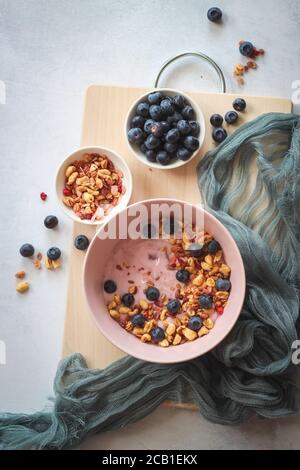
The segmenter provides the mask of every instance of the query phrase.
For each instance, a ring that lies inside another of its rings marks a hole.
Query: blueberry
[[[176,279],[180,282],[184,283],[188,282],[190,278],[190,274],[187,270],[183,269],[182,269],[176,272]]]
[[[221,127],[223,122],[223,117],[219,114],[213,114],[210,118],[210,122],[212,126],[217,127]]]
[[[248,41],[245,41],[241,43],[239,47],[239,50],[241,54],[247,57],[251,57],[252,56],[254,51],[254,47],[252,43]]]
[[[181,308],[181,304],[179,300],[177,299],[173,299],[169,301],[166,306],[169,313],[173,314],[171,315],[176,315],[179,311]]]
[[[162,121],[160,122],[163,127],[163,132],[166,133],[170,130],[171,126],[170,125],[167,121]]]
[[[162,112],[165,116],[169,116],[173,115],[175,111],[175,107],[169,99],[163,99],[160,104],[160,105]]]
[[[229,291],[231,288],[231,284],[230,280],[226,279],[218,278],[216,282],[216,289],[219,291]]]
[[[212,307],[213,303],[213,299],[211,295],[207,294],[203,294],[199,296],[198,302],[201,308],[208,309],[209,309]]]
[[[144,131],[148,134],[152,133],[151,132],[152,126],[154,125],[155,121],[152,119],[147,119],[145,122],[144,127]]]
[[[55,228],[58,224],[58,219],[57,217],[53,215],[49,215],[44,219],[44,223],[45,227],[51,229]]]
[[[139,128],[143,129],[144,127],[145,119],[141,116],[134,116],[131,122],[132,127],[135,128]]]
[[[47,256],[49,259],[54,261],[60,258],[61,254],[61,250],[57,247],[50,247],[47,252]]]
[[[123,304],[127,307],[131,307],[134,303],[134,299],[135,301],[133,294],[127,293],[126,293],[122,296],[122,300]]]
[[[241,112],[245,110],[246,106],[246,101],[242,98],[237,98],[233,101],[232,105],[235,110]]]
[[[132,316],[131,320],[134,327],[143,327],[145,323],[146,320],[143,314],[136,314]]]
[[[222,11],[220,8],[216,7],[213,7],[209,9],[207,13],[207,17],[210,21],[215,22],[217,22],[221,20],[222,16]]]
[[[191,243],[185,251],[190,255],[190,256],[198,258],[202,256],[203,254],[203,246],[197,243]]]
[[[215,254],[219,249],[220,251],[221,247],[219,243],[215,240],[213,240],[209,242],[207,246],[208,252],[211,254]]]
[[[34,253],[35,250],[34,249],[33,245],[29,244],[30,243],[26,243],[22,245],[19,250],[20,254],[24,257],[31,257]]]
[[[160,106],[158,105],[151,105],[149,109],[149,111],[150,115],[153,120],[158,121],[161,119],[162,115],[162,110]]]
[[[192,136],[187,136],[184,140],[184,146],[189,150],[194,151],[198,149],[199,147],[199,140],[196,138]]]
[[[236,122],[238,119],[238,113],[236,111],[230,110],[232,111],[228,111],[225,115],[225,120],[228,124],[232,124]]]
[[[147,100],[148,98],[148,102],[152,105],[157,104],[159,104],[163,97],[162,93],[160,92],[153,92],[149,94]]]
[[[191,127],[191,132],[190,132],[192,136],[198,137],[200,132],[200,126],[198,122],[196,121],[189,121],[190,129]]]
[[[157,343],[161,341],[165,338],[165,334],[164,330],[160,327],[156,327],[152,329],[150,333],[151,335],[152,340]]]
[[[151,127],[151,133],[156,137],[160,137],[162,136],[164,132],[164,128],[162,124],[159,122],[154,122],[152,126]]]
[[[136,110],[136,114],[143,117],[147,118],[149,114],[149,104],[146,102],[142,102],[138,104]]]
[[[157,148],[160,144],[160,140],[156,137],[151,134],[149,134],[145,142],[146,147],[150,150]]]
[[[192,107],[188,105],[189,106],[185,106],[182,110],[181,113],[184,119],[191,120],[193,120],[194,116],[194,111]]]
[[[142,139],[144,135],[144,134],[141,128],[137,127],[136,128],[132,128],[129,130],[127,135],[128,137],[129,142],[134,143],[139,143]]]
[[[149,223],[143,227],[143,234],[144,238],[150,239],[155,237],[157,232],[156,228],[154,224]]]
[[[166,141],[172,143],[176,143],[180,138],[180,134],[178,130],[176,129],[171,129],[166,135]]]
[[[188,121],[184,120],[179,120],[177,123],[177,128],[181,134],[185,134],[185,135],[190,133],[191,131],[191,127]]]
[[[145,294],[148,300],[150,301],[154,301],[158,300],[160,295],[160,291],[155,287],[148,287],[145,292]]]
[[[143,142],[140,146],[140,149],[143,154],[146,154],[148,150],[144,143]]]
[[[189,150],[183,147],[180,148],[179,147],[176,153],[177,158],[183,161],[187,161],[192,155],[192,152]]]
[[[104,283],[104,290],[105,292],[110,294],[116,292],[117,288],[117,284],[112,280],[106,280]]]
[[[145,154],[148,161],[152,162],[156,162],[156,157],[157,153],[153,150],[147,149]]]
[[[201,328],[202,324],[202,319],[198,316],[195,315],[191,317],[190,318],[188,322],[188,328],[189,328],[194,331],[198,331]]]
[[[166,142],[164,145],[164,150],[167,152],[172,154],[176,152],[177,146],[177,144],[176,143]]]
[[[215,128],[214,128],[212,133],[212,137],[216,142],[220,143],[226,139],[227,135],[227,133],[225,129],[221,127],[217,127]]]
[[[168,165],[170,163],[171,159],[171,158],[170,154],[165,151],[166,150],[162,150],[158,152],[156,157],[156,161],[162,165]]]
[[[173,97],[173,101],[177,109],[181,110],[186,104],[185,98],[181,95],[177,95]]]
[[[84,235],[77,235],[74,241],[74,245],[78,250],[82,250],[83,251],[87,249],[89,245],[89,239]]]

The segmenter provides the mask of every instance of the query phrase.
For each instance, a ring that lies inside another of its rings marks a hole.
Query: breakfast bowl
[[[177,168],[190,162],[198,153],[203,143],[205,135],[205,120],[201,110],[194,100],[184,93],[175,89],[163,88],[157,88],[139,97],[131,106],[125,120],[125,139],[132,153],[139,161],[148,166],[157,169],[168,170]]]
[[[95,325],[110,342],[127,354],[146,361],[161,363],[175,363],[189,360],[205,354],[219,344],[229,333],[238,319],[245,297],[245,273],[242,259],[236,243],[226,228],[212,215],[201,207],[171,199],[152,199],[133,204],[124,209],[99,228],[88,249],[85,259],[83,274],[84,291]],[[188,227],[193,225],[193,231],[189,232]],[[186,251],[181,255],[182,245]]]
[[[125,160],[116,152],[108,148],[96,146],[89,146],[80,148],[69,155],[60,165],[57,171],[55,185],[56,194],[60,206],[65,213],[74,221],[89,225],[99,225],[104,223],[110,217],[115,215],[118,211],[123,209],[128,205],[132,191],[132,177],[131,172]]]

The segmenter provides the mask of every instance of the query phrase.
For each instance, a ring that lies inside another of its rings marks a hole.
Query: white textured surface
[[[177,52],[196,49],[211,55],[225,71],[229,91],[238,92],[238,87],[230,78],[233,65],[241,60],[236,45],[241,38],[250,40],[267,51],[265,58],[260,58],[258,70],[249,72],[241,92],[250,94],[292,96],[291,82],[300,78],[300,1],[252,0],[251,4],[246,0],[217,1],[224,11],[224,25],[215,25],[206,20],[206,11],[214,2],[194,0],[154,0],[150,2],[105,0],[0,0],[0,80],[6,84],[6,104],[0,104],[1,177],[1,242],[0,295],[0,340],[5,341],[7,349],[7,366],[0,366],[0,406],[2,411],[33,411],[44,406],[46,397],[52,394],[52,381],[60,354],[65,304],[67,257],[71,225],[57,207],[53,187],[55,169],[62,158],[79,145],[84,90],[91,83],[151,86],[161,63]],[[226,428],[208,423],[196,413],[161,409],[144,420],[121,431],[107,434],[89,442],[84,446],[115,448],[298,448],[300,443],[296,432],[297,418],[286,419],[280,422],[253,421],[240,427]],[[61,272],[38,272],[17,253],[22,242],[31,242],[43,252],[51,245],[59,245],[63,252],[64,266]],[[201,78],[201,66],[187,60],[186,65],[177,68],[176,81],[173,73],[168,74],[168,85],[189,88],[214,90],[217,86],[208,84],[212,76],[205,67]],[[23,267],[27,272],[32,288],[25,296],[16,295],[14,273]],[[43,228],[43,217],[51,213],[57,214],[60,219],[59,228],[53,232]],[[47,191],[49,198],[45,204],[39,200],[39,191]]]

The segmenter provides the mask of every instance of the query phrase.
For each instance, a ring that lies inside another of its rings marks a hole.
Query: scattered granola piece
[[[25,271],[18,271],[17,273],[16,271],[15,277],[19,279],[23,279],[26,275]]]
[[[22,293],[26,292],[29,288],[29,283],[25,281],[20,282],[16,287],[16,290],[17,292]]]

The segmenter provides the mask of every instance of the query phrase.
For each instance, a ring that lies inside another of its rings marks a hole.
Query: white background
[[[293,80],[300,80],[300,2],[296,0],[232,0],[216,2],[224,11],[223,25],[209,23],[205,13],[215,2],[196,0],[123,0],[0,0],[0,78],[6,85],[6,104],[0,104],[1,180],[0,189],[1,205],[0,314],[0,340],[5,341],[7,350],[7,366],[0,365],[0,410],[5,411],[32,411],[43,408],[52,391],[52,382],[60,355],[65,310],[68,263],[68,248],[71,241],[71,224],[57,207],[53,187],[56,168],[60,161],[80,143],[84,91],[90,83],[151,86],[161,64],[172,55],[187,50],[199,50],[213,57],[225,72],[229,92],[291,97]],[[269,422],[253,420],[243,426],[226,428],[208,423],[194,412],[159,409],[143,421],[118,432],[110,433],[93,440],[84,446],[115,448],[299,448],[296,430],[297,418]],[[217,89],[217,83],[207,67],[188,61],[168,75],[168,85],[212,91]],[[59,272],[38,271],[18,254],[19,245],[28,241],[44,253],[49,246],[58,245],[63,251],[63,269]],[[246,75],[246,84],[241,90],[231,77],[233,66],[241,60],[237,45],[240,39],[248,39],[266,50],[266,56],[258,59],[259,68]],[[27,270],[31,290],[24,296],[15,293],[15,272],[21,269]],[[43,218],[52,212],[60,218],[59,229],[50,231],[43,227]],[[47,192],[48,200],[43,204],[38,197],[41,191]]]

